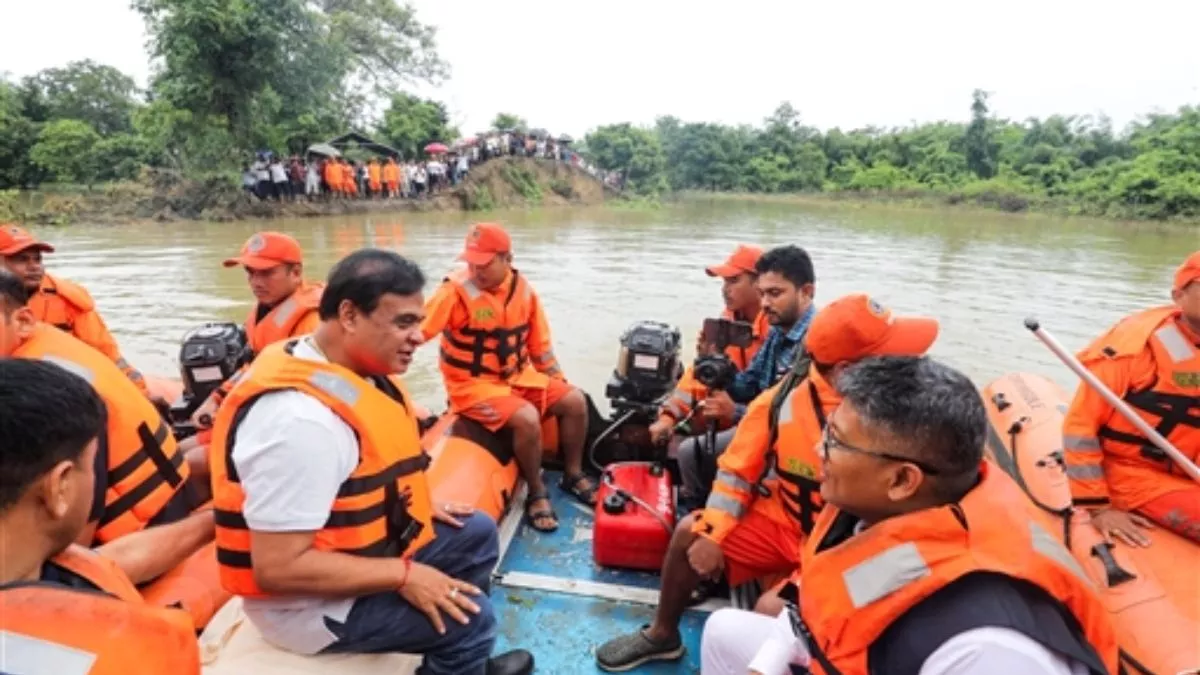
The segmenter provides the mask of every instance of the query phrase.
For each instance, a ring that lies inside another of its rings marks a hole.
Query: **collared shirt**
[[[745,405],[781,379],[792,366],[798,349],[802,347],[804,339],[816,309],[812,305],[786,333],[776,325],[771,327],[764,343],[746,369],[738,373],[727,392],[737,405],[735,420],[740,420],[745,411]]]

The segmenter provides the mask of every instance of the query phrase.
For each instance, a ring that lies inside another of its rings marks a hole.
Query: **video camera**
[[[183,339],[180,351],[180,366],[184,390],[180,399],[171,405],[169,419],[177,437],[182,438],[192,435],[196,431],[189,420],[202,403],[224,382],[232,376],[254,356],[244,329],[239,323],[209,323],[188,332]]]
[[[680,358],[681,338],[679,329],[660,322],[640,321],[630,326],[621,336],[618,363],[604,391],[616,412],[621,413],[632,410],[644,414],[646,419],[653,419],[663,398],[672,391],[682,374],[683,368]]]
[[[739,370],[725,352],[728,347],[732,346],[744,349],[749,348],[753,340],[753,328],[749,323],[742,321],[735,321],[722,318],[715,319],[710,318],[704,320],[701,339],[704,343],[714,345],[717,353],[698,356],[693,363],[693,374],[697,381],[710,390],[717,391],[726,389],[731,385]]]

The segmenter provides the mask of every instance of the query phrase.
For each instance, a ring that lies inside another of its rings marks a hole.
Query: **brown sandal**
[[[548,492],[542,492],[540,493],[532,494],[527,497],[524,504],[525,514],[525,520],[530,527],[540,532],[548,533],[556,531],[559,525],[557,516],[550,503],[550,497]],[[543,522],[548,519],[552,519],[555,523],[549,527],[539,527],[537,522]],[[540,501],[545,501],[547,506],[539,509],[531,510],[533,504]]]

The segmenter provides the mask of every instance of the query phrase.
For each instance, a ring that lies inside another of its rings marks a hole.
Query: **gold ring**
[[[453,588],[450,592],[448,597],[452,600],[455,599],[459,591],[459,589],[457,588]]]

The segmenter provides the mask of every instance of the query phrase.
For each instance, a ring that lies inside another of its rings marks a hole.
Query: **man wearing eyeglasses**
[[[864,360],[847,370],[836,382],[842,401],[829,417],[820,447],[823,500],[827,501],[804,545],[801,569],[786,588],[787,610],[773,617],[731,609],[718,610],[707,621],[701,646],[704,675],[763,675],[859,673],[878,675],[1109,675],[1119,671],[1119,647],[1111,619],[1087,574],[1052,532],[1038,523],[1037,509],[1010,477],[982,457],[989,424],[983,403],[973,383],[962,373],[925,357],[892,356]]]
[[[724,572],[731,587],[756,579],[792,574],[800,565],[800,548],[821,507],[817,447],[828,419],[841,400],[833,385],[848,366],[872,356],[924,354],[936,339],[940,327],[933,318],[897,316],[864,294],[842,297],[815,314],[804,343],[812,362],[807,373],[792,373],[752,401],[727,450],[719,459],[717,476],[705,509],[698,515],[684,518],[675,532],[663,567],[660,600],[653,623],[645,629],[611,640],[597,649],[597,663],[603,670],[622,671],[648,661],[678,659],[684,652],[677,626],[693,592],[703,579],[717,579]]]

